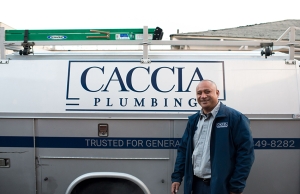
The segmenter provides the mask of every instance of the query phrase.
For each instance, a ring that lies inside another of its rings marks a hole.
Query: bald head
[[[213,81],[209,80],[204,80],[200,81],[196,88],[196,92],[197,100],[200,106],[201,106],[204,113],[210,113],[213,109],[218,103],[219,91],[217,88],[217,86]]]
[[[213,81],[208,79],[204,79],[200,81],[197,86],[198,88],[198,85],[202,83],[203,82],[208,82],[212,84],[215,88],[217,90],[218,90],[217,87],[216,83]]]

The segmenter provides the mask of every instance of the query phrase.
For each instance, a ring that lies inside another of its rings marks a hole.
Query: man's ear
[[[219,98],[219,90],[216,90],[216,93]]]

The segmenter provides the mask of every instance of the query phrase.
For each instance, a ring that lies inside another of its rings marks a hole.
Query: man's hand
[[[180,183],[178,182],[173,182],[171,186],[171,192],[172,194],[176,194],[178,192],[180,185]]]

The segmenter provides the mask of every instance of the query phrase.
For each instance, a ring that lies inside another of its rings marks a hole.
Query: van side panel
[[[33,119],[0,119],[0,159],[9,159],[9,167],[0,167],[0,192],[4,194],[29,193],[35,193],[36,184],[35,165],[34,140],[34,136]]]

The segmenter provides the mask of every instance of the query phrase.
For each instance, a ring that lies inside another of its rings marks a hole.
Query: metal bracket
[[[33,42],[24,42],[20,45],[23,46],[24,49],[19,51],[19,54],[22,55],[27,55],[35,52],[33,52],[33,46],[36,44]]]
[[[143,31],[143,44],[142,42],[143,46],[143,59],[142,57],[141,62],[142,64],[147,63],[151,63],[151,61],[148,57],[148,48],[149,44],[148,37],[148,27],[146,26],[144,26]]]
[[[162,40],[163,34],[163,30],[160,28],[158,27],[157,26],[153,35],[153,39],[151,40]]]
[[[20,45],[22,45],[24,49],[19,51],[19,54],[22,55],[28,55],[32,53],[34,53],[33,50],[33,46],[36,44],[33,42],[28,42],[28,38],[29,34],[28,30],[25,30],[24,35],[24,42]]]
[[[147,63],[150,64],[151,62],[152,61],[148,58],[149,59],[141,59],[140,63],[141,62],[143,64]]]
[[[288,65],[296,65],[296,60],[285,60],[285,64]]]
[[[6,59],[5,51],[6,51],[4,44],[5,40],[5,32],[4,27],[0,27],[0,59]]]
[[[300,113],[298,114],[293,114],[293,119],[300,119]]]
[[[260,43],[261,48],[263,48],[265,49],[261,51],[261,56],[265,55],[265,58],[267,58],[267,56],[272,56],[270,55],[274,54],[273,49],[273,42],[271,43]]]
[[[0,64],[9,64],[9,60],[7,59],[3,60],[0,60]]]

